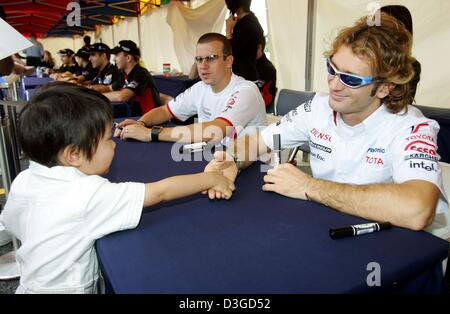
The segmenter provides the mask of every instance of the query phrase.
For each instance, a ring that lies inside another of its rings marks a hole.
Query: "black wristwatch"
[[[163,128],[162,126],[153,126],[151,129],[151,141],[154,142],[158,142],[159,140],[159,135]]]

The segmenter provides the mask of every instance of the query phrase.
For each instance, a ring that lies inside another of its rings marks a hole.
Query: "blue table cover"
[[[328,236],[329,228],[367,222],[362,219],[344,214],[316,203],[296,200],[261,190],[263,174],[259,164],[255,164],[239,175],[236,184],[237,190],[230,201],[212,201],[202,194],[162,204],[146,209],[137,228],[112,234],[97,241],[96,248],[102,271],[110,292],[123,293],[359,293],[386,292],[444,292],[442,267],[442,260],[448,256],[449,243],[424,232],[417,232],[396,228],[362,236],[333,240]],[[131,181],[144,182],[159,180],[170,176],[202,171],[206,163],[200,154],[183,156],[196,158],[201,161],[173,161],[171,155],[172,143],[142,143],[134,141],[118,141],[115,158],[107,177],[113,182]],[[369,287],[366,280],[373,269],[366,269],[373,261],[380,266],[381,287]]]

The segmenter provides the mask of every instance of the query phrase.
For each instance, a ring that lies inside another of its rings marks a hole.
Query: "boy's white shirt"
[[[137,227],[141,216],[145,193],[145,185],[141,183],[111,183],[107,179],[94,175],[87,175],[72,167],[57,166],[49,168],[31,161],[29,169],[20,173],[14,181],[0,220],[7,230],[21,241],[22,245],[16,254],[21,270],[20,286],[17,292],[42,293],[90,293],[95,291],[100,272],[94,246],[95,240],[113,232]]]

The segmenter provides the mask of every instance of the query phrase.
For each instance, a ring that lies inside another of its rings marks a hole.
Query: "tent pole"
[[[115,47],[117,45],[115,45],[114,26],[116,24],[112,24],[111,27],[112,37],[112,41],[113,45],[111,46]]]
[[[314,73],[314,60],[315,42],[316,20],[316,0],[308,0],[307,23],[307,34],[306,49],[305,72],[305,91],[311,91],[313,87]]]
[[[141,32],[140,19],[140,15],[138,15],[137,18],[137,22],[138,38],[138,46],[142,51],[141,38]]]

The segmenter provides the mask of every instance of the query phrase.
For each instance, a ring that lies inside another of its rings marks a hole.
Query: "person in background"
[[[53,70],[53,69],[55,65],[55,61],[51,54],[48,50],[45,50],[44,52],[44,56],[42,61],[40,65],[40,66],[45,68],[46,69]]]
[[[16,177],[12,184],[6,205],[0,216],[0,223],[22,243],[16,254],[21,271],[20,284],[15,293],[23,294],[68,293],[101,293],[102,281],[94,245],[96,240],[113,232],[135,228],[139,223],[144,207],[202,192],[206,189],[213,189],[225,199],[229,199],[234,189],[234,184],[218,173],[201,173],[171,177],[151,183],[112,183],[100,176],[107,173],[113,160],[116,145],[112,137],[112,107],[108,99],[97,92],[78,85],[58,82],[39,89],[20,113],[18,136],[23,151],[30,159],[30,166]]]
[[[226,21],[226,36],[231,41],[234,59],[233,68],[233,73],[246,79],[255,82],[258,78],[256,62],[256,58],[258,45],[264,38],[264,32],[259,22],[254,13],[250,11],[251,0],[225,0],[227,7],[230,11],[231,14]]]
[[[405,6],[399,5],[388,5],[383,7],[379,10],[392,16],[402,23],[409,32],[413,35],[413,23],[411,14],[409,10]],[[410,83],[411,96],[414,100],[417,90],[417,86],[420,80],[421,68],[421,64],[415,58],[412,64],[414,71],[414,76]]]
[[[159,96],[159,92],[156,87],[151,75],[147,70],[139,65],[141,53],[135,42],[128,40],[122,40],[116,47],[111,50],[111,54],[115,54],[115,61],[119,70],[121,70],[124,78],[124,85],[119,89],[104,94],[110,101],[129,102],[137,103],[142,115],[154,108],[161,106],[161,101]]]
[[[29,39],[33,44],[34,45],[30,47],[26,49],[25,48],[26,58],[26,63],[28,66],[32,66],[36,67],[39,66],[43,57],[44,53],[43,45],[37,39],[36,34],[32,33]]]
[[[77,60],[77,62],[80,66],[78,72],[73,77],[76,83],[80,83],[93,80],[96,76],[98,72],[98,70],[93,67],[91,62],[90,61],[90,53],[89,48],[83,47],[79,49],[75,55]]]
[[[72,77],[72,75],[77,73],[79,70],[79,66],[74,59],[75,54],[73,50],[66,48],[68,49],[64,49],[57,51],[60,56],[62,64],[58,70],[53,74],[50,76],[56,80],[65,79],[68,77]]]
[[[276,69],[272,63],[267,57],[264,52],[266,41],[265,43],[265,38],[258,44],[257,57],[257,67],[258,79],[256,83],[262,94],[266,107],[266,111],[273,112],[273,105],[277,90],[276,84],[277,78],[277,73]]]
[[[124,80],[123,75],[119,69],[114,65],[110,63],[110,50],[109,46],[103,43],[95,43],[89,48],[90,55],[89,59],[93,66],[97,71],[97,75],[91,80],[93,81],[86,82],[86,86],[99,92],[105,93],[121,89],[124,84]]]
[[[91,45],[91,37],[89,35],[85,35],[83,38],[84,46],[81,48],[89,49],[89,48]]]

